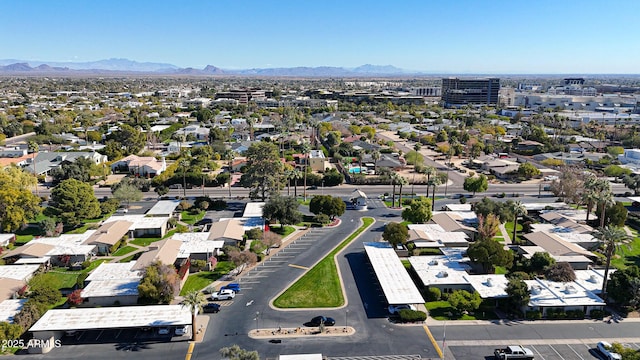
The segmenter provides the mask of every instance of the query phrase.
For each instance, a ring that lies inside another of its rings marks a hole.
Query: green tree
[[[488,178],[483,174],[477,177],[467,177],[463,183],[463,187],[465,191],[472,192],[475,197],[476,192],[485,192],[488,188]]]
[[[203,312],[202,306],[208,302],[205,296],[202,292],[196,290],[190,292],[185,295],[181,304],[183,308],[184,307],[188,308],[192,316],[192,340],[195,341],[197,329],[196,324],[196,314]]]
[[[225,358],[232,360],[259,360],[259,356],[257,351],[250,351],[242,349],[237,345],[235,344],[230,347],[225,347],[220,350],[221,355]]]
[[[412,200],[409,206],[402,211],[402,216],[403,220],[418,224],[422,224],[427,222],[431,219],[432,213],[432,205],[431,200],[425,197],[420,196]]]
[[[328,195],[315,195],[311,200],[309,204],[309,211],[316,215],[324,214],[333,219],[337,216],[341,216],[346,210],[346,205],[344,201],[339,197],[335,197]]]
[[[519,175],[527,179],[530,179],[536,176],[539,176],[541,173],[539,169],[529,162],[524,162],[526,163],[521,163],[517,170],[518,174]]]
[[[0,169],[0,222],[1,230],[7,232],[14,232],[24,225],[31,219],[35,218],[41,211],[39,205],[40,199],[31,192],[31,188],[36,184],[36,178],[30,174],[15,166],[8,166]]]
[[[604,223],[610,226],[622,227],[625,223],[628,215],[628,211],[622,202],[616,201],[615,204],[606,207],[606,210],[604,216],[601,214],[600,207],[596,211],[596,216],[604,219]]]
[[[557,262],[547,267],[545,274],[546,278],[552,281],[565,283],[575,281],[576,279],[576,275],[573,269],[569,263],[565,262]]]
[[[59,219],[65,224],[72,226],[76,226],[89,219],[97,218],[101,212],[99,203],[94,194],[93,188],[89,184],[73,179],[69,179],[63,181],[54,188],[51,193],[51,199],[46,213]]]
[[[424,162],[424,156],[418,152],[414,150],[411,150],[405,154],[405,159],[408,165],[416,165],[423,164]]]
[[[169,188],[165,185],[161,184],[163,185],[156,186],[154,190],[158,195],[160,197],[164,196],[165,195],[169,192]]]
[[[535,252],[532,256],[529,262],[529,267],[531,271],[539,274],[545,270],[548,267],[555,264],[555,259],[547,252]]]
[[[451,305],[458,313],[462,313],[477,310],[482,302],[482,298],[481,298],[479,293],[475,291],[471,293],[465,290],[456,290],[449,295],[448,301]]]
[[[140,201],[143,196],[142,192],[133,184],[126,184],[119,187],[113,191],[113,197],[122,202],[126,202],[128,208],[131,201]]]
[[[121,124],[119,127],[119,130],[113,132],[107,136],[107,140],[112,140],[120,144],[122,151],[123,155],[136,154],[140,152],[144,147],[146,139],[145,134],[139,130],[129,125],[125,124]]]
[[[282,225],[295,224],[302,220],[302,215],[298,208],[299,208],[299,204],[295,198],[283,196],[277,194],[271,197],[266,203],[263,208],[263,217],[270,221],[275,220]]]
[[[170,265],[166,265],[156,261],[145,268],[143,276],[138,286],[139,302],[145,304],[168,304],[173,299],[179,288],[179,279],[174,267]]]
[[[620,269],[613,273],[607,285],[607,293],[611,299],[622,306],[628,306],[634,309],[640,308],[640,266],[632,265],[622,269]]]
[[[472,262],[479,263],[482,267],[483,273],[494,273],[495,266],[500,266],[508,268],[511,268],[513,261],[513,255],[511,251],[504,249],[503,245],[493,240],[485,240],[483,241],[477,241],[469,246],[467,253]]]
[[[240,181],[242,186],[250,188],[250,198],[254,199],[259,198],[264,202],[268,195],[277,193],[284,188],[284,165],[280,159],[277,146],[274,143],[260,142],[252,144],[246,152],[247,162],[246,172],[242,176]]]
[[[332,168],[327,171],[323,174],[322,180],[324,184],[324,186],[330,187],[331,186],[336,186],[342,184],[344,181],[344,175],[339,172],[334,168]]]
[[[602,295],[603,299],[607,300],[607,284],[611,263],[611,259],[616,249],[623,245],[628,243],[630,240],[627,234],[622,228],[610,226],[602,227],[596,230],[594,236],[601,241],[604,247],[606,260],[603,280]]]
[[[404,224],[393,222],[389,222],[385,227],[382,237],[384,240],[388,242],[395,247],[400,244],[405,244],[409,238],[408,229]]]
[[[514,278],[515,279],[510,279],[505,290],[508,297],[508,303],[511,309],[519,311],[522,307],[528,305],[530,298],[530,293],[527,285],[524,281],[520,279]]]
[[[624,176],[632,174],[632,172],[630,169],[621,167],[622,166],[614,165],[610,165],[604,168],[604,174],[610,177],[620,178]]]
[[[0,341],[7,340],[14,340],[19,339],[23,332],[23,328],[17,324],[11,324],[7,322],[3,321],[0,324]]]

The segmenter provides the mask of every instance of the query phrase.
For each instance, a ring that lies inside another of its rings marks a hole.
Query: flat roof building
[[[442,78],[442,91],[441,101],[444,107],[459,107],[467,105],[498,105],[498,94],[500,87],[500,78],[474,79]]]

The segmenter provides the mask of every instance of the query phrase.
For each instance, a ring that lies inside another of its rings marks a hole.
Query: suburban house
[[[121,220],[122,221],[117,221],[106,223],[101,226],[90,236],[82,243],[86,245],[94,245],[96,250],[95,252],[99,254],[109,254],[113,251],[116,251],[112,248],[121,242],[119,241],[124,238],[128,233],[130,228],[133,224],[132,222]]]
[[[66,163],[72,163],[76,161],[80,158],[86,158],[91,160],[95,164],[102,164],[107,162],[107,156],[94,152],[38,152],[35,158],[35,175],[48,175],[52,169],[59,168]],[[30,155],[27,161],[28,162],[23,168],[26,172],[34,173],[34,161]]]
[[[455,232],[447,231],[441,226],[437,224],[408,224],[410,240],[417,248],[442,248],[463,247],[465,248],[469,246],[470,237],[466,233],[461,231]]]
[[[177,233],[172,236],[171,239],[181,241],[182,243],[179,250],[178,259],[204,260],[207,261],[212,256],[220,255],[222,247],[224,246],[224,241],[218,240],[213,240],[209,239],[210,233],[206,232],[197,232],[193,233],[189,232],[190,233]]]
[[[145,215],[148,217],[174,217],[178,219],[180,218],[180,213],[175,211],[180,204],[180,200],[159,200]]]
[[[143,253],[132,267],[132,270],[142,270],[154,262],[157,261],[167,265],[173,265],[176,263],[182,242],[178,240],[170,239],[160,240],[149,245],[149,251]]]
[[[135,305],[138,299],[138,287],[139,283],[142,278],[142,271],[132,269],[136,263],[134,260],[126,263],[103,263],[93,270],[85,280],[85,285],[81,293],[83,302],[81,306],[92,306]]]
[[[429,222],[440,226],[447,232],[461,232],[465,234],[472,241],[474,240],[477,230],[473,227],[465,224],[466,220],[471,226],[474,222],[467,220],[461,216],[458,211],[446,211],[444,212],[433,212],[431,220]],[[471,212],[466,213],[471,213],[475,216],[475,213]]]
[[[0,305],[4,300],[13,299],[27,284],[27,283],[40,268],[40,265],[0,265]]]
[[[535,232],[522,235],[526,240],[534,246],[519,246],[518,249],[525,257],[529,258],[537,252],[547,252],[558,262],[567,262],[576,270],[583,270],[588,269],[597,256],[584,248],[574,243],[567,241],[556,234],[543,232]]]
[[[237,219],[229,219],[216,222],[212,223],[208,235],[208,240],[222,241],[224,245],[237,246],[238,243],[243,240],[245,229],[242,223]]]
[[[105,224],[111,222],[124,220],[133,224],[129,228],[129,238],[146,237],[164,237],[168,228],[168,217],[148,217],[144,215],[139,215],[128,214],[124,215],[114,215],[104,221]]]
[[[0,247],[5,247],[9,245],[10,244],[15,242],[16,238],[15,234],[11,233],[0,233]]]
[[[308,163],[313,171],[322,172],[327,168],[328,160],[325,156],[322,150],[311,150],[308,155]]]
[[[154,157],[140,157],[136,155],[130,155],[111,164],[111,168],[114,173],[119,172],[126,172],[130,174],[142,177],[153,177],[160,174],[166,170],[166,160],[159,161]]]
[[[3,258],[14,264],[49,264],[57,266],[68,266],[81,263],[89,259],[95,253],[96,245],[90,245],[84,244],[84,241],[96,232],[96,230],[88,230],[82,234],[63,234],[58,237],[44,237],[36,238],[4,255]]]

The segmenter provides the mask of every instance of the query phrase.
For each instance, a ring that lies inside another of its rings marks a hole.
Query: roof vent
[[[589,282],[596,283],[598,282],[598,279],[596,275],[591,275],[588,280]]]
[[[437,259],[434,259],[430,261],[429,264],[430,265],[438,265],[439,263]]]
[[[489,278],[488,280],[487,278],[486,285],[486,286],[491,287],[493,287],[493,283],[491,278]]]
[[[440,271],[437,275],[437,277],[441,278],[445,278],[448,277],[448,273],[445,271]]]
[[[531,287],[531,293],[536,295],[540,294],[541,290],[541,288],[539,286],[535,285]]]
[[[577,292],[577,290],[571,285],[567,285],[565,288],[565,293],[570,294],[576,294]]]

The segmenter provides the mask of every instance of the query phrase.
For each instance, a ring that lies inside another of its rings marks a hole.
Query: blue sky
[[[179,66],[201,68],[209,64],[223,68],[253,68],[307,66],[335,66],[354,67],[365,64],[392,65],[405,69],[432,72],[471,73],[640,73],[640,29],[636,23],[640,8],[639,0],[532,0],[493,0],[487,1],[453,0],[382,1],[368,0],[261,0],[187,0],[183,1],[143,0],[114,1],[72,0],[0,0],[0,58],[9,59],[59,61],[91,61],[110,58],[126,58],[131,60],[169,63]]]

